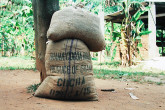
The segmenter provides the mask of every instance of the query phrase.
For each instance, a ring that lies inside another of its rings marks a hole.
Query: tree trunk
[[[46,38],[47,31],[49,27],[51,18],[54,12],[58,10],[59,10],[59,0],[32,0],[33,11],[34,19],[35,38],[35,44],[36,60],[36,67],[37,69],[40,73],[40,77],[41,83],[46,77],[45,60],[45,54],[46,46],[47,36]]]

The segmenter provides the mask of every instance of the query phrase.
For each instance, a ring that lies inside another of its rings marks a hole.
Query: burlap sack
[[[101,30],[100,24],[100,20],[98,16],[86,11],[80,8],[68,7],[62,10],[58,11],[55,12],[52,17],[49,29],[48,28],[47,35],[48,39],[50,39],[54,41],[57,41],[63,39],[70,39],[68,38],[75,39],[79,39],[83,41],[88,47],[90,51],[94,51],[96,52],[105,49],[105,40],[103,34]]]
[[[35,96],[43,97],[47,97],[56,99],[77,100],[96,100],[98,99],[96,91],[96,89],[93,78],[93,69],[91,60],[89,50],[83,42],[79,40],[75,39],[68,39],[57,42],[50,41],[47,45],[45,60],[45,64],[47,76],[48,76],[39,87],[35,93]]]

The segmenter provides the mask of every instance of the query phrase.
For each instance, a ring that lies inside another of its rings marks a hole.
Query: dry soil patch
[[[64,101],[48,99],[34,97],[28,98],[32,95],[26,92],[26,88],[30,85],[35,83],[39,83],[39,73],[37,72],[32,71],[16,70],[11,71],[9,70],[0,70],[0,110],[133,110],[131,109],[138,110],[165,110],[165,85],[160,86],[156,85],[146,84],[141,84],[130,82],[122,82],[114,80],[107,80],[95,79],[95,81],[99,97],[99,101]],[[140,100],[133,100],[129,95],[130,92],[137,96]],[[104,92],[100,90],[102,89],[113,89],[111,88],[115,89],[115,92]],[[123,88],[135,88],[132,90],[128,90]]]

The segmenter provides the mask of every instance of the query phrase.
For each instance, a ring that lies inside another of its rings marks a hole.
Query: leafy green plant
[[[27,93],[34,93],[40,85],[42,83],[37,83],[39,84],[34,84],[27,87]]]
[[[6,57],[7,52],[10,53],[10,56],[19,55],[23,54],[23,50],[25,54],[23,55],[28,55],[32,56],[35,49],[34,48],[34,40],[33,21],[33,16],[32,5],[31,0],[7,0],[0,2],[0,8],[1,6],[0,15],[1,15],[0,18],[1,23],[0,24],[0,41],[1,39],[0,46],[1,55]]]
[[[162,85],[164,83],[160,82],[156,82],[157,85]]]
[[[93,57],[90,59],[97,61],[98,59],[99,58]]]
[[[148,9],[148,7],[145,7],[140,3],[144,1],[142,0],[122,0],[112,0],[110,4],[110,6],[114,6],[113,4],[115,4],[115,6],[121,7],[119,8],[120,10],[118,11],[122,11],[125,17],[124,18],[122,22],[122,23],[121,27],[119,31],[116,31],[116,30],[112,32],[113,37],[113,41],[115,41],[117,42],[119,47],[123,47],[125,51],[121,51],[121,49],[119,49],[121,57],[120,55],[120,57],[122,61],[122,65],[129,66],[133,65],[134,63],[133,59],[135,59],[136,58],[139,51],[138,51],[139,49],[138,48],[142,47],[141,40],[141,36],[150,33],[150,31],[146,31],[144,27],[144,23],[140,20],[139,19],[141,15],[145,13]],[[130,14],[129,10],[132,6],[135,9],[137,9],[136,13],[132,15]]]
[[[111,56],[111,60],[112,62],[114,58],[115,58],[117,46],[115,46],[114,50],[113,48],[112,58]]]

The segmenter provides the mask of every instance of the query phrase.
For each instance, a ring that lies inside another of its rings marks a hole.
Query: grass
[[[162,85],[164,83],[160,82],[156,82],[157,85]]]
[[[99,65],[105,65],[109,66],[118,67],[119,66],[121,62],[119,61],[112,61],[114,62],[109,62],[99,63]]]
[[[30,58],[31,57],[0,57],[0,70],[14,70],[18,69],[29,70],[36,70],[35,65],[35,60]]]
[[[149,84],[153,84],[156,83],[157,85],[157,82],[154,82],[150,80],[145,81]]]
[[[161,82],[145,81],[144,78],[145,76],[149,76],[159,78],[160,75],[165,76],[165,72],[154,71],[150,71],[142,70],[144,69],[140,66],[134,67],[124,67],[120,66],[120,62],[108,62],[100,63],[95,59],[93,59],[93,67],[94,75],[96,78],[103,79],[113,79],[129,81],[144,83],[155,84],[160,85],[164,84]],[[0,70],[14,70],[18,69],[29,70],[36,70],[35,65],[35,60],[30,58],[31,57],[0,57]]]
[[[142,66],[132,67],[124,67],[120,66],[120,62],[112,62],[108,63],[108,62],[103,63],[99,63],[95,61],[93,61],[94,71],[94,75],[96,78],[103,79],[112,79],[123,80],[127,81],[127,80],[135,82],[144,83],[153,84],[162,85],[163,83],[159,82],[161,83],[150,81],[145,81],[144,77],[146,76],[157,77],[157,78],[161,75],[165,75],[164,72],[162,72],[156,71],[158,72],[151,71],[147,71],[142,68]]]
[[[34,93],[40,85],[42,83],[37,83],[39,84],[34,84],[27,87],[27,93]]]
[[[131,79],[144,76],[150,76],[154,73],[142,72],[133,72],[129,71],[115,70],[101,69],[94,69],[94,74],[95,76],[100,78],[107,77],[115,79],[120,79],[124,77],[128,79]]]

